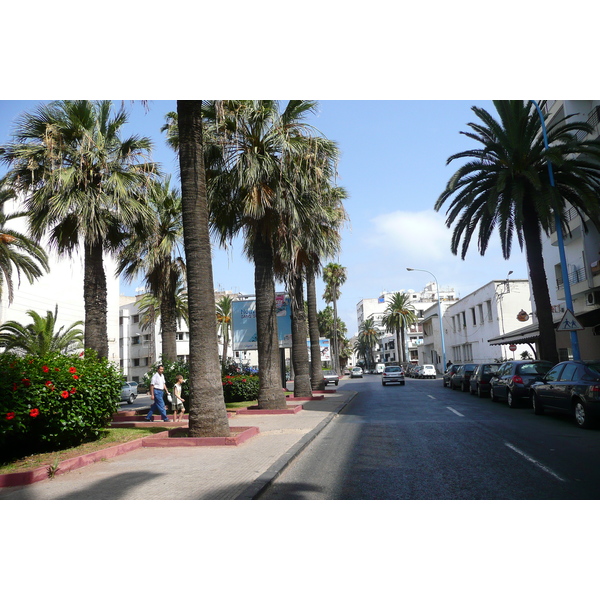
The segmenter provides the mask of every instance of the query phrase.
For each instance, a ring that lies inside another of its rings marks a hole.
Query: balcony
[[[582,224],[578,212],[573,208],[571,208],[564,213],[564,216],[569,225],[568,231],[563,228],[563,237],[564,245],[568,245],[575,240],[581,237],[582,233]],[[550,241],[553,246],[558,246],[558,238],[554,224],[551,225],[550,232]],[[578,223],[575,219],[579,219]]]

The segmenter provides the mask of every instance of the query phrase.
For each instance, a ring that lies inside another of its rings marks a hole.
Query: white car
[[[425,365],[423,365],[419,374],[420,379],[421,378],[431,378],[436,379],[436,371],[434,365],[428,364]]]
[[[363,376],[363,372],[362,368],[358,367],[356,367],[352,369],[351,374],[350,373],[351,378],[356,378],[360,377],[361,379]]]

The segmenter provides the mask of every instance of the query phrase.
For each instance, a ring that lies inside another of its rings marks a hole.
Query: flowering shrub
[[[227,375],[222,378],[222,381],[225,403],[236,402],[246,402],[258,400],[259,390],[259,377],[255,375]]]
[[[88,350],[83,355],[50,354],[40,357],[31,355],[19,356],[10,353],[0,354],[0,455],[8,457],[72,446],[98,437],[102,428],[106,427],[119,406],[122,375],[116,367],[105,359],[99,360],[95,352]]]

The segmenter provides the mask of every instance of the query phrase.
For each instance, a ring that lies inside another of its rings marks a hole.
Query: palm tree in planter
[[[82,246],[84,261],[83,289],[85,316],[85,347],[96,350],[100,358],[108,357],[107,312],[107,286],[103,259],[104,251],[115,253],[129,230],[153,218],[145,200],[146,187],[157,171],[156,165],[148,160],[152,142],[147,138],[132,136],[123,140],[119,134],[127,119],[127,112],[122,108],[113,115],[111,101],[56,101],[40,106],[34,113],[24,113],[17,121],[13,134],[13,142],[0,148],[0,159],[10,167],[6,177],[8,185],[24,195],[24,206],[28,214],[32,236],[38,241],[47,233],[49,246],[70,257]]]
[[[372,368],[375,362],[374,359],[374,346],[378,343],[380,336],[379,332],[375,326],[374,320],[372,317],[364,320],[359,327],[358,337],[360,342],[365,346],[363,347],[369,350],[365,352],[367,360],[368,368]]]
[[[202,100],[177,100],[178,135],[178,149],[181,181],[183,232],[187,271],[190,336],[190,407],[189,436],[229,436],[230,431],[223,394],[221,371],[218,354],[217,322],[215,318],[213,277],[209,225],[209,211],[206,184],[204,157]]]
[[[333,303],[334,318],[334,322],[337,322],[337,301],[341,295],[340,287],[346,282],[346,268],[339,264],[335,263],[330,263],[323,268],[323,277],[326,287],[323,297],[327,303]],[[332,351],[333,361],[333,368],[339,375],[339,348],[337,330],[334,329],[333,347]]]
[[[225,295],[216,302],[216,317],[220,333],[223,340],[223,349],[221,362],[223,370],[227,365],[227,354],[232,324],[232,297],[228,295]]]
[[[285,408],[286,404],[280,374],[275,288],[275,256],[278,244],[282,238],[281,228],[303,220],[297,202],[296,187],[298,182],[297,162],[309,154],[318,142],[315,130],[303,120],[315,109],[317,103],[301,100],[288,102],[284,110],[280,111],[279,102],[266,100],[254,101],[233,101],[214,102],[206,109],[205,116],[212,125],[211,138],[218,141],[211,148],[207,161],[210,171],[209,186],[214,229],[223,245],[241,233],[244,237],[246,254],[255,264],[255,279],[257,339],[260,385],[258,404],[260,408],[271,409]]]
[[[58,352],[67,354],[83,347],[83,331],[77,327],[83,325],[83,321],[78,321],[67,327],[62,326],[56,331],[58,304],[53,312],[48,310],[45,317],[30,309],[25,313],[32,318],[33,324],[23,325],[16,321],[8,321],[0,326],[0,346],[5,352],[14,351],[18,353],[42,356],[52,352]]]
[[[386,331],[396,334],[397,353],[399,358],[403,363],[407,363],[405,344],[405,331],[407,327],[417,322],[414,306],[410,302],[408,293],[395,292],[393,295],[384,312],[382,324],[386,329]]]
[[[26,212],[15,212],[7,215],[6,205],[17,198],[13,190],[0,181],[0,300],[5,289],[7,290],[9,304],[14,300],[14,277],[16,273],[18,283],[24,274],[30,284],[49,270],[47,254],[39,244],[26,235],[12,228],[10,221],[28,216]]]
[[[176,339],[178,327],[178,295],[185,280],[186,265],[183,256],[183,229],[181,211],[181,197],[178,191],[170,187],[170,177],[166,177],[163,181],[157,180],[151,183],[148,190],[148,200],[154,216],[145,226],[144,235],[132,235],[119,254],[118,272],[124,276],[125,280],[131,282],[143,272],[147,290],[158,300],[160,308],[162,343],[162,359],[172,361],[177,360]]]
[[[525,247],[539,328],[539,355],[541,359],[558,362],[552,311],[542,252],[541,234],[549,235],[554,226],[556,213],[560,216],[565,231],[569,230],[565,215],[569,205],[580,215],[586,215],[600,231],[598,200],[600,193],[600,142],[579,139],[592,132],[592,126],[567,116],[550,124],[547,133],[549,148],[545,148],[540,119],[532,101],[494,101],[498,120],[482,108],[471,108],[482,123],[468,123],[472,131],[462,133],[479,144],[477,148],[451,155],[446,162],[468,159],[453,175],[434,206],[439,211],[448,200],[446,225],[454,228],[451,243],[451,251],[464,259],[472,238],[476,234],[480,254],[484,256],[494,230],[498,229],[504,259],[510,258],[514,234],[521,248]],[[547,163],[552,162],[555,186],[551,186]]]

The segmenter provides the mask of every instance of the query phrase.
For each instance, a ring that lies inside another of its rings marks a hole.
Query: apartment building
[[[507,279],[492,281],[457,301],[451,304],[445,303],[442,319],[447,362],[485,362],[519,358],[522,352],[527,351],[533,356],[533,349],[527,342],[510,346],[502,344],[497,345],[491,344],[489,340],[497,336],[509,333],[522,327],[524,318],[530,319],[531,313],[531,294],[528,279]],[[439,372],[443,372],[440,356],[441,352],[441,335],[436,305],[424,314],[424,341],[420,360],[421,364],[433,363]]]

